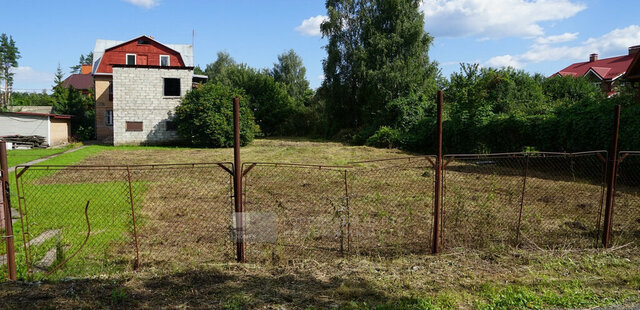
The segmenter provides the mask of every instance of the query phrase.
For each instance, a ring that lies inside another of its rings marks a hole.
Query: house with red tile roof
[[[625,74],[633,61],[640,52],[640,45],[635,46],[629,47],[627,55],[598,59],[598,54],[591,54],[588,62],[580,62],[572,64],[554,74],[562,76],[583,76],[589,78],[595,83],[600,83],[602,90],[609,96],[616,94],[616,84],[625,79]]]
[[[92,69],[92,65],[82,65],[81,74],[73,74],[66,78],[63,82],[63,87],[67,88],[72,87],[77,90],[79,90],[85,95],[90,95],[91,91],[93,88],[93,76],[91,75]]]

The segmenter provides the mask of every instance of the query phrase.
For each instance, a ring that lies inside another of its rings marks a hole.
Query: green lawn
[[[79,146],[81,144],[74,143],[65,146],[61,148],[37,149],[19,150],[7,150],[8,166],[10,167],[29,162],[41,158],[64,152],[72,148]]]

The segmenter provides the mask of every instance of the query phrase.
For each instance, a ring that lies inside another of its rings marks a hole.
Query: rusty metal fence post
[[[244,224],[242,198],[242,165],[240,155],[240,143],[239,98],[236,96],[233,100],[234,144],[234,167],[233,171],[234,185],[234,201],[236,228],[235,235],[237,262],[245,262],[244,228]]]
[[[10,203],[10,191],[8,177],[8,165],[6,145],[6,141],[0,141],[0,167],[1,171],[0,188],[1,191],[0,196],[0,201],[3,207],[2,211],[2,215],[4,219],[4,235],[1,237],[5,239],[7,252],[6,257],[6,261],[8,269],[8,278],[15,281],[17,276],[14,243]]]
[[[441,194],[442,186],[442,151],[443,153],[442,144],[442,121],[443,99],[443,91],[439,89],[437,96],[437,136],[435,172],[434,208],[434,216],[432,246],[432,253],[437,255],[440,251],[440,235],[441,213],[441,206],[442,198]]]
[[[602,241],[605,248],[610,247],[612,224],[613,209],[615,202],[614,200],[617,165],[618,154],[617,147],[618,149],[619,128],[621,105],[616,105],[614,112],[613,134],[607,163],[606,182],[607,187],[606,198],[606,204],[604,218],[604,223]]]

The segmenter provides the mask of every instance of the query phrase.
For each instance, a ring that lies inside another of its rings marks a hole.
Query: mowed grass
[[[161,237],[143,244],[143,268],[135,273],[130,267],[132,256],[129,244],[110,244],[111,251],[102,251],[103,246],[85,249],[51,279],[80,275],[82,279],[46,282],[39,286],[5,283],[0,286],[0,297],[10,308],[35,307],[92,308],[115,307],[190,307],[235,309],[260,308],[432,309],[464,308],[497,309],[578,308],[637,301],[640,288],[640,258],[636,244],[621,244],[610,250],[582,249],[519,249],[488,241],[480,251],[464,247],[454,248],[439,256],[427,254],[430,247],[429,227],[419,227],[431,214],[423,215],[432,197],[420,184],[430,187],[433,176],[427,172],[385,170],[383,162],[365,166],[379,170],[364,170],[349,177],[355,195],[349,207],[363,211],[357,222],[363,231],[374,231],[373,240],[358,239],[354,246],[358,251],[365,241],[386,248],[385,240],[397,244],[411,239],[416,241],[402,245],[417,253],[415,246],[425,248],[424,254],[407,254],[400,249],[391,251],[402,255],[368,255],[349,257],[313,257],[301,260],[280,260],[278,264],[238,264],[213,260],[191,264],[145,265],[153,255],[153,246],[170,248],[173,234],[186,239],[197,230],[187,228],[167,232],[164,223],[170,220],[183,225],[194,220],[183,216],[193,213],[206,221],[211,214],[193,212],[198,200],[175,203],[181,192],[204,198],[212,185],[217,196],[226,190],[219,179],[201,182],[177,179],[180,185],[169,192],[158,179],[169,180],[171,175],[149,175],[133,182],[142,188],[134,200],[142,216],[141,233],[152,232]],[[301,211],[319,207],[312,200],[329,200],[339,188],[340,173],[316,173],[309,170],[283,170],[260,170],[259,165],[248,174],[247,202],[264,201],[265,210],[275,206],[294,207]],[[332,143],[274,139],[257,141],[242,152],[244,162],[288,162],[342,165],[354,161],[409,156],[401,151],[348,146]],[[51,160],[56,164],[132,164],[232,161],[232,149],[202,149],[151,147],[91,147]],[[449,176],[449,181],[467,185],[478,192],[449,196],[449,203],[460,201],[474,208],[483,209],[498,201],[509,206],[519,204],[511,187],[518,188],[517,179],[512,177],[495,180],[484,175],[454,171]],[[122,189],[126,184],[103,179],[104,173],[82,174],[66,180],[49,169],[33,181],[47,195],[64,192],[99,192],[101,187]],[[460,222],[453,229],[464,229],[465,220],[471,224],[473,237],[465,237],[460,244],[481,238],[478,234],[497,218],[470,219],[461,214],[449,219]],[[559,198],[566,192],[578,189],[597,193],[598,186],[584,183],[577,187],[546,181],[541,177],[531,181],[532,185],[553,188],[562,185],[560,192],[553,191]],[[112,210],[114,205],[130,205],[125,194],[116,199],[90,207],[106,219],[118,219],[104,210]],[[68,202],[51,204],[45,208],[83,209],[88,196],[77,195]],[[198,253],[179,247],[175,248],[181,255],[163,254],[170,258],[209,255],[206,245]],[[540,192],[533,197],[531,208],[536,209],[549,205],[556,197],[547,197]],[[116,228],[111,232],[100,232],[109,238],[128,235],[128,230]],[[84,217],[74,217],[56,225],[70,223],[84,227]],[[78,229],[73,244],[83,240],[85,231]],[[406,226],[399,225],[408,218],[415,219]],[[286,194],[278,196],[266,195],[268,191]],[[166,213],[173,206],[178,207],[175,213]],[[277,253],[293,254],[285,248]],[[495,230],[506,225],[490,226]],[[398,206],[412,206],[406,210]]]
[[[82,145],[78,143],[73,143],[59,148],[37,149],[15,150],[8,150],[7,153],[8,166],[13,167],[17,165],[26,163],[34,160],[53,155],[61,153],[73,148]]]

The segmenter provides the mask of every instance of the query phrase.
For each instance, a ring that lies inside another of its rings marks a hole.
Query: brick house
[[[180,104],[182,98],[192,87],[195,82],[206,80],[206,76],[193,75],[193,45],[163,44],[148,36],[141,36],[127,41],[97,40],[93,52],[93,66],[92,73],[96,98],[96,136],[99,141],[116,145],[129,144],[163,144],[179,139],[172,120],[175,108]]]
[[[575,63],[559,71],[553,75],[568,76],[583,76],[588,78],[594,82],[599,84],[603,92],[610,96],[616,94],[616,87],[617,83],[622,82],[626,72],[633,60],[640,51],[640,45],[628,47],[628,54],[626,55],[607,58],[602,59],[598,59],[598,54],[591,54],[588,61]]]

